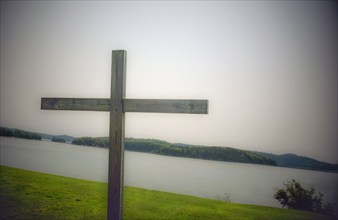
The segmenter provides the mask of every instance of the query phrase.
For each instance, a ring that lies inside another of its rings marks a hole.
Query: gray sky
[[[126,113],[126,137],[163,139],[172,142],[224,146],[275,153],[294,153],[338,164],[337,144],[337,14],[334,2],[313,1],[285,2],[260,1],[190,2],[105,2],[35,2],[1,1],[1,126],[14,127],[33,131],[78,136],[108,136],[109,113],[45,111],[40,110],[40,97],[63,97],[108,98],[110,94],[110,76],[111,50],[121,49],[128,50],[126,98],[188,98],[209,100],[209,115],[198,115]]]

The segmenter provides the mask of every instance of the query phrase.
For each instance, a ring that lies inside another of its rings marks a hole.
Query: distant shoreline
[[[274,166],[290,168],[325,172],[338,173],[338,164],[332,164],[316,160],[312,158],[300,156],[293,154],[285,154],[279,155],[268,153],[243,150],[228,147],[210,146],[202,146],[185,144],[171,143],[165,141],[153,139],[145,139],[125,138],[125,150],[139,152],[156,154],[160,155],[187,158],[211,160],[216,161],[233,162],[242,163]],[[12,137],[19,138],[48,141],[71,144],[76,145],[93,147],[108,148],[109,142],[109,137],[83,137],[77,138],[66,135],[53,135],[26,131],[18,129],[0,127],[1,129],[0,136]]]

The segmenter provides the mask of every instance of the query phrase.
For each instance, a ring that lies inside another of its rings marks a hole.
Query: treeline
[[[27,139],[40,140],[41,140],[41,135],[40,135],[36,133],[26,131],[17,129],[13,129],[4,127],[0,127],[0,136],[14,137]]]
[[[294,154],[288,154],[278,155],[267,153],[241,150],[228,147],[204,146],[181,144],[174,144],[164,141],[153,139],[145,139],[125,138],[125,150],[172,156],[193,158],[222,161],[233,162],[249,163],[270,165],[283,167],[334,172],[338,173],[338,164],[332,164],[306,157],[299,156]],[[84,137],[76,138],[65,135],[51,135],[47,134],[30,132],[18,129],[0,127],[0,136],[14,137],[21,138],[39,140],[48,140],[56,142],[98,147],[108,148],[109,144],[109,137]]]
[[[109,138],[107,137],[95,137],[97,138],[89,137],[82,137],[78,138],[75,138],[72,142],[72,144],[79,145],[89,146],[100,147],[108,148],[109,144]]]
[[[164,155],[195,158],[202,159],[222,161],[233,162],[247,163],[260,164],[271,165],[276,166],[276,162],[274,160],[266,158],[262,156],[252,152],[226,147],[217,147],[195,146],[178,146],[172,145],[169,147],[161,148],[152,153]]]
[[[249,163],[271,165],[275,166],[277,165],[275,161],[258,154],[258,153],[247,151],[226,147],[217,147],[199,146],[178,144],[174,144],[167,142],[159,140],[151,139],[145,139],[125,138],[125,150],[149,153],[179,157],[195,158],[200,159],[234,162]],[[108,148],[109,144],[109,140],[108,137],[100,137],[96,138],[88,137],[81,137],[73,140],[73,144],[89,146],[101,147]]]

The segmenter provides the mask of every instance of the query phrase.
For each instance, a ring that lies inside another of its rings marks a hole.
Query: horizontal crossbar
[[[123,99],[123,112],[137,112],[160,113],[176,113],[199,114],[208,114],[208,100],[183,100],[161,99]],[[90,98],[41,98],[41,109],[46,110],[63,110],[86,111],[111,111],[110,99]]]

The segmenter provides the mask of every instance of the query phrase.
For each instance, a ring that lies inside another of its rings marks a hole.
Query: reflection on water
[[[281,187],[284,182],[293,178],[300,182],[306,187],[312,186],[324,194],[324,201],[337,203],[338,174],[332,173],[275,167],[270,166],[223,162],[194,159],[180,158],[125,151],[125,185],[198,196],[213,199],[225,193],[229,195],[232,202],[273,206],[280,207],[279,202],[272,198],[276,188]],[[108,150],[106,149],[80,146],[43,141],[38,141],[1,137],[1,151],[0,164],[4,165],[65,176],[106,182],[108,170]]]

